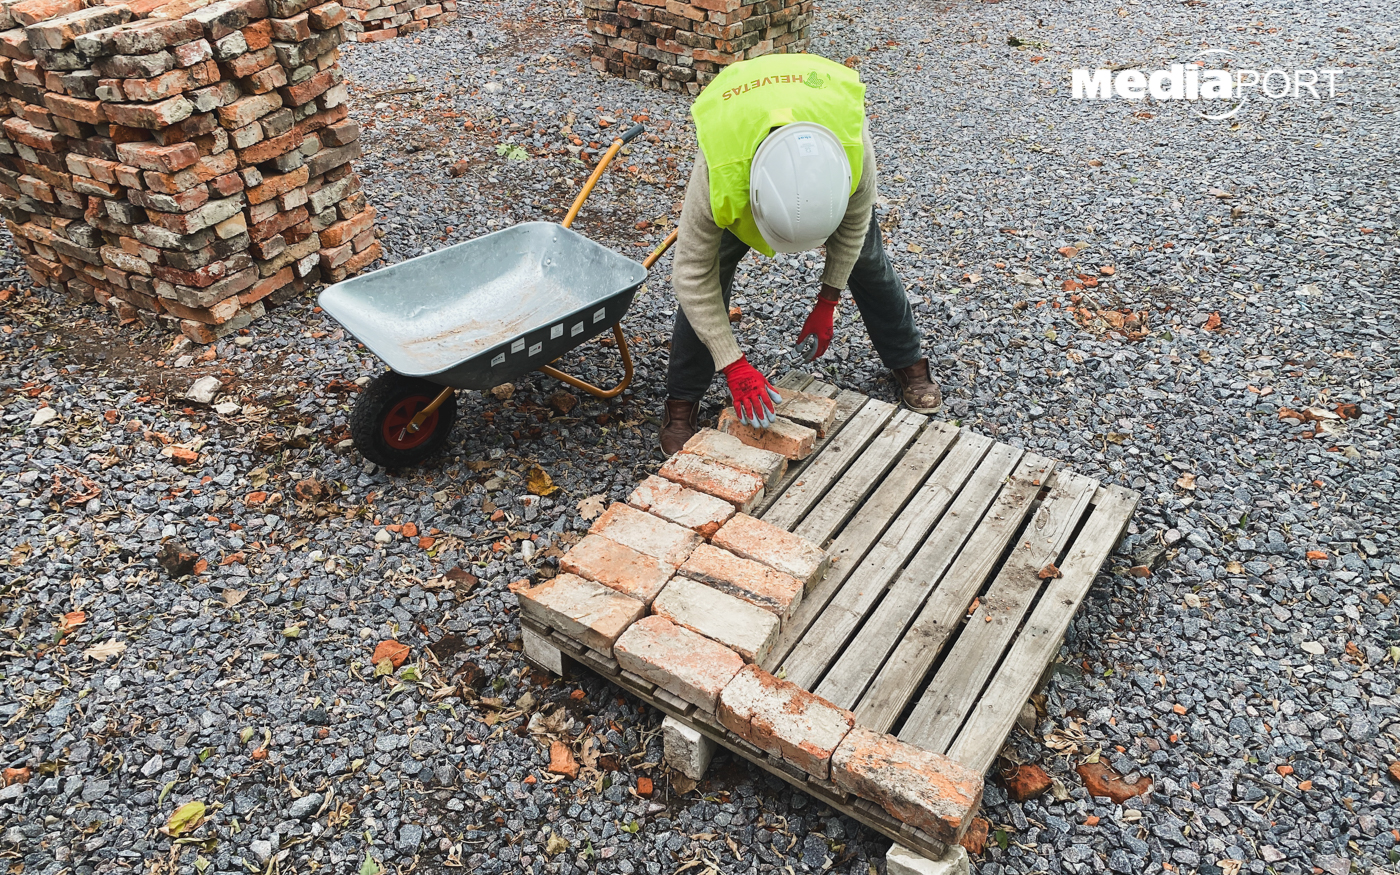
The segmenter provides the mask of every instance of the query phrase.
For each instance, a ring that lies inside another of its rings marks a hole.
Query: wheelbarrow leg
[[[456,390],[451,387],[444,387],[440,393],[409,422],[406,428],[409,433],[417,433],[423,424]]]
[[[605,400],[618,396],[630,385],[634,374],[632,359],[619,321],[613,325],[614,334],[621,356],[624,369],[624,375],[621,381],[610,389],[603,389],[585,381],[564,373],[549,365],[540,366],[538,370],[562,382]]]

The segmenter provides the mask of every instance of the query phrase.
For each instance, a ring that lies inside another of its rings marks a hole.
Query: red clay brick
[[[518,593],[519,603],[523,613],[605,655],[611,655],[616,641],[626,628],[646,615],[646,605],[592,581],[567,573],[558,575],[534,587]]]
[[[615,503],[591,525],[590,533],[600,535],[646,555],[654,557],[678,567],[702,540],[698,534],[688,529],[621,503]]]
[[[742,424],[734,413],[732,407],[727,407],[721,414],[717,426],[719,430],[737,438],[747,445],[779,453],[791,460],[804,459],[812,453],[817,436],[815,430],[779,417],[770,428],[762,429]]]
[[[704,537],[711,537],[735,512],[734,507],[727,502],[713,496],[693,490],[655,475],[650,475],[635,488],[626,501],[634,507],[695,531]]]
[[[713,536],[713,543],[739,556],[759,562],[792,576],[806,585],[810,585],[825,575],[830,563],[830,557],[816,545],[804,538],[745,514],[737,514]]]
[[[759,563],[737,556],[730,552],[705,543],[697,548],[679,570],[680,574],[752,603],[774,614],[781,622],[785,622],[800,603],[805,589],[800,580]]]
[[[728,648],[659,616],[654,615],[643,618],[630,626],[618,639],[614,647],[614,656],[624,670],[637,674],[707,711],[713,712],[721,692],[744,666],[743,659]]]
[[[876,803],[902,822],[924,830],[945,843],[955,844],[971,824],[982,797],[983,779],[980,774],[940,754],[924,750],[862,727],[855,727],[840,744],[831,759],[831,778],[839,787]]]
[[[377,214],[373,207],[368,207],[360,213],[350,218],[334,223],[320,232],[321,246],[329,248],[338,246],[352,239],[371,227]]]
[[[854,725],[853,714],[786,681],[780,680],[754,665],[748,665],[733,678],[720,695],[718,717],[724,726],[751,743],[818,778],[828,779],[833,754]]]
[[[687,487],[722,499],[734,505],[741,511],[751,510],[766,495],[763,479],[758,475],[715,462],[702,456],[686,453],[677,453],[662,466],[658,473],[662,477]]]
[[[819,438],[824,436],[834,423],[837,411],[836,400],[829,398],[785,389],[780,392],[783,399],[775,411],[779,416],[813,429]]]
[[[654,557],[648,556],[599,535],[589,535],[571,548],[560,560],[560,566],[563,570],[600,583],[649,606],[676,571],[676,566]]]
[[[653,613],[719,643],[732,650],[749,662],[761,662],[766,658],[776,641],[780,628],[778,620],[770,613],[755,605],[697,581],[677,576],[669,582],[653,604]]]
[[[714,429],[703,429],[695,434],[683,447],[682,452],[694,454],[737,469],[751,472],[762,478],[766,488],[775,487],[786,472],[787,460],[785,456],[766,450],[746,445],[737,438]]]

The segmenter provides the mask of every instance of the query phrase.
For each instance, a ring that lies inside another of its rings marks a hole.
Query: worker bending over
[[[827,247],[822,284],[797,340],[816,339],[815,357],[827,352],[843,288],[849,288],[877,353],[896,378],[905,404],[919,413],[932,413],[941,406],[941,391],[933,381],[905,291],[884,250],[879,226],[872,216],[877,194],[876,156],[866,126],[863,85],[854,70],[812,54],[776,54],[736,63],[721,71],[691,107],[700,146],[684,198],[672,278],[680,307],[675,316],[667,381],[668,398],[660,438],[665,455],[676,453],[698,429],[698,407],[717,369],[724,373],[737,415],[748,424],[771,425],[780,395],[747,360],[736,342],[727,314],[737,262],[752,248],[768,256]]]

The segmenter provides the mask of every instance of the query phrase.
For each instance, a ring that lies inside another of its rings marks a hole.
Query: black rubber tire
[[[386,437],[386,419],[398,409],[397,418],[403,419],[403,404],[417,398],[434,399],[443,387],[423,379],[403,376],[392,371],[382,374],[365,387],[353,409],[350,420],[350,431],[355,446],[366,459],[387,468],[414,467],[440,452],[448,440],[456,417],[457,408],[454,392],[423,425],[428,434],[410,446],[397,446]],[[425,401],[415,407],[410,403],[407,408],[414,412],[426,405]]]

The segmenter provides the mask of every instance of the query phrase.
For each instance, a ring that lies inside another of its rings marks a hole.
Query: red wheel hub
[[[433,434],[438,423],[438,412],[434,411],[423,421],[417,432],[409,432],[409,425],[417,414],[431,403],[432,399],[421,394],[402,399],[389,410],[384,419],[382,427],[382,435],[388,447],[398,450],[408,450],[419,446],[427,441]]]

